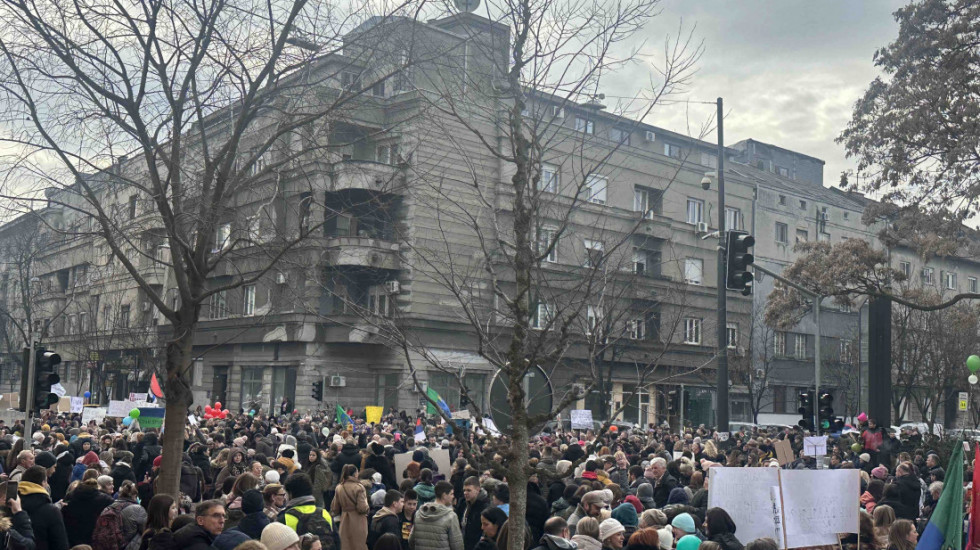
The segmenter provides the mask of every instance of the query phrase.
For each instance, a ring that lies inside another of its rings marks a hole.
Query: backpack
[[[122,525],[121,510],[135,503],[125,501],[117,501],[104,509],[97,519],[92,535],[92,543],[91,545],[93,550],[117,550],[123,547],[125,541],[122,532]]]
[[[295,508],[287,509],[284,513],[297,518],[296,534],[301,536],[308,533],[311,533],[319,537],[323,550],[331,550],[338,549],[340,545],[339,537],[330,524],[323,516],[324,509],[320,507],[316,507],[314,511],[308,514],[303,513]]]

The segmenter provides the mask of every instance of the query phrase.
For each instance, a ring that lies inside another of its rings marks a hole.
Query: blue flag
[[[958,443],[955,447],[951,456],[946,474],[942,493],[931,517],[926,527],[919,538],[916,550],[962,550],[963,540],[963,472],[962,443]]]

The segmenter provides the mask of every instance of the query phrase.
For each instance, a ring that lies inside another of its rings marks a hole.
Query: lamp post
[[[729,431],[729,382],[727,344],[727,303],[725,250],[726,236],[726,228],[724,162],[725,158],[723,124],[723,99],[719,97],[717,101],[717,159],[718,203],[718,235],[719,241],[717,253],[717,352],[718,358],[716,387],[717,385],[717,430],[723,432]]]

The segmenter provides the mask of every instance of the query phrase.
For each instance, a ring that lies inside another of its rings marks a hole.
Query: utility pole
[[[26,382],[25,403],[21,403],[24,407],[25,415],[24,438],[30,438],[33,430],[31,419],[34,407],[34,391],[36,371],[36,356],[37,344],[32,336],[30,340],[29,357],[26,372]]]
[[[723,126],[723,99],[719,97],[717,101],[717,146],[718,216],[717,287],[717,387],[716,392],[717,430],[721,432],[729,432],[729,381],[727,347],[727,304],[725,248],[726,244],[726,225],[724,170],[725,152]]]

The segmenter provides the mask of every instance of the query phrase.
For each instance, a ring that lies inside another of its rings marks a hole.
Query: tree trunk
[[[520,406],[514,406],[515,413],[512,425],[511,458],[507,474],[507,480],[510,491],[510,505],[508,518],[510,523],[509,535],[506,548],[520,550],[525,547],[525,532],[524,527],[526,520],[527,489],[529,461],[529,433],[526,409]],[[520,386],[521,382],[517,381],[517,391],[512,393],[512,397],[519,393],[523,402],[523,390]],[[533,547],[537,541],[531,541]]]
[[[162,445],[162,461],[156,494],[167,494],[177,498],[179,494],[180,472],[188,410],[193,401],[193,395],[184,374],[190,361],[193,339],[194,322],[173,326],[174,339],[167,344],[166,353],[167,376],[164,391],[166,398],[166,407]]]

